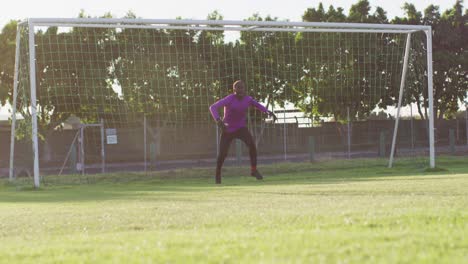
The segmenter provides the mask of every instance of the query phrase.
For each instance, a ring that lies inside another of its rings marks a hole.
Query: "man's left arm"
[[[266,113],[272,117],[276,122],[277,118],[276,115],[271,111],[270,111],[261,104],[254,99],[250,97],[250,105],[253,106],[259,110],[265,113]]]

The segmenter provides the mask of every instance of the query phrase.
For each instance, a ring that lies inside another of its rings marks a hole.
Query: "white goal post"
[[[300,22],[254,21],[181,20],[165,19],[122,19],[100,18],[72,18],[68,19],[54,18],[31,18],[18,24],[18,28],[16,48],[15,73],[13,100],[9,180],[14,180],[14,158],[16,118],[16,106],[18,91],[18,78],[19,64],[18,59],[21,45],[27,45],[29,49],[29,68],[31,128],[33,163],[34,187],[40,187],[37,104],[36,67],[36,52],[35,33],[38,28],[50,27],[71,28],[147,29],[164,30],[225,31],[239,32],[243,31],[256,32],[308,32],[341,33],[398,33],[407,35],[405,55],[402,72],[400,87],[400,96],[398,102],[398,107],[393,136],[391,154],[388,166],[392,167],[396,141],[396,136],[402,102],[402,95],[405,88],[405,78],[411,34],[418,32],[424,32],[426,36],[427,72],[427,80],[429,135],[429,164],[430,168],[435,168],[434,123],[432,42],[432,31],[430,26],[410,25],[376,24],[344,23]],[[21,43],[20,28],[27,28],[28,34],[28,43]]]

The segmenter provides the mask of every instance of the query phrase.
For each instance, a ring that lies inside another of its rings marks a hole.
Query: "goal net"
[[[246,83],[248,94],[274,112],[278,118],[276,123],[254,109],[249,110],[247,124],[257,143],[260,163],[284,161],[333,161],[348,166],[390,166],[396,157],[421,166],[434,166],[432,96],[432,76],[430,27],[421,26],[259,21],[219,21],[120,19],[31,19],[18,25],[15,89],[14,89],[10,178],[33,178],[35,187],[49,179],[90,181],[93,173],[169,169],[191,166],[213,166],[220,135],[207,108],[212,104],[232,92],[232,82],[241,79]],[[227,164],[248,164],[248,150],[239,142],[233,142]]]

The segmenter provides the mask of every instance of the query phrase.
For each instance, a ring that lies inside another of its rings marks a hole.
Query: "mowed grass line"
[[[260,168],[268,175],[261,183],[250,177],[242,177],[247,168],[227,168],[222,187],[212,184],[211,170],[203,169],[177,171],[152,175],[132,174],[118,174],[98,176],[93,184],[78,185],[74,184],[47,186],[36,191],[28,190],[18,191],[15,186],[4,184],[0,186],[0,263],[270,263],[468,263],[468,163],[463,158],[441,158],[438,163],[447,171],[426,172],[421,168],[404,164],[390,170],[378,163],[365,162],[369,167],[355,166],[356,162],[309,164],[279,164]]]

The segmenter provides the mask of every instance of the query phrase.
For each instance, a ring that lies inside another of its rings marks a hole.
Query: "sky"
[[[223,15],[225,20],[242,20],[249,17],[254,13],[258,13],[263,17],[267,15],[293,21],[300,21],[304,11],[308,8],[317,7],[321,1],[327,10],[330,3],[336,8],[342,6],[347,14],[351,5],[357,3],[359,0],[324,0],[320,1],[308,0],[191,0],[134,0],[130,1],[125,0],[23,0],[21,1],[5,1],[0,6],[0,23],[1,29],[10,19],[24,19],[30,17],[65,18],[69,17],[76,18],[82,9],[90,16],[97,17],[109,12],[115,17],[122,17],[130,10],[135,13],[138,17],[154,19],[172,19],[179,16],[186,19],[205,19],[209,13],[216,10]],[[456,0],[369,0],[373,12],[378,5],[387,11],[387,17],[391,18],[404,15],[401,8],[405,2],[413,3],[420,12],[431,4],[439,5],[441,11],[451,8]]]

